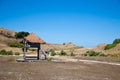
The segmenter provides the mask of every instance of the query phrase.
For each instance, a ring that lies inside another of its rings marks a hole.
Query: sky
[[[0,27],[4,27],[4,28],[16,31],[22,31],[33,32],[36,34],[45,41],[49,43],[61,44],[67,42],[72,42],[77,45],[80,46],[89,47],[93,47],[99,44],[107,43],[108,44],[112,43],[114,39],[119,38],[120,38],[120,0],[0,0]]]

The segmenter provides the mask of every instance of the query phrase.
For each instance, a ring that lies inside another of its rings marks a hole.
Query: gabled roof
[[[28,42],[33,43],[38,43],[45,44],[45,42],[43,40],[33,33],[30,33],[27,37],[23,38]]]

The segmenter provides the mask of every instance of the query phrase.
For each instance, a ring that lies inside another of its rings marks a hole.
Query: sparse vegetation
[[[60,56],[64,56],[68,54],[63,50],[61,50],[60,55]]]
[[[0,51],[0,55],[7,55],[6,49],[5,51],[4,49]]]
[[[7,61],[10,62],[14,61],[14,59],[12,58],[8,58]]]
[[[11,51],[7,51],[7,55],[13,55],[13,52]]]
[[[119,57],[120,59],[120,54],[112,54],[109,56],[114,57]]]
[[[106,55],[100,52],[91,51],[87,51],[84,55],[83,53],[83,56],[106,56]]]
[[[37,49],[32,49],[28,48],[29,51],[37,51]]]
[[[84,54],[81,55],[86,56],[101,56],[106,57],[109,56],[105,54],[100,52],[90,51],[88,51]]]
[[[100,53],[99,56],[107,57],[108,56],[103,53]]]
[[[0,51],[0,55],[13,55],[13,52],[11,51],[7,51],[3,49],[3,50]]]
[[[74,51],[74,50],[73,48],[70,52],[70,56],[75,56]]]
[[[115,39],[113,42],[113,44],[119,44],[120,43],[120,39]]]
[[[75,56],[73,52],[72,53],[71,51],[70,56]]]
[[[51,56],[55,56],[56,54],[54,49],[50,49]]]
[[[29,32],[20,31],[22,32],[17,32],[15,35],[16,38],[23,38],[28,35],[29,35]]]
[[[107,44],[104,49],[104,50],[108,50],[115,47],[116,45],[120,43],[120,39],[115,39],[112,44]]]
[[[54,58],[51,57],[47,58],[47,62],[48,60],[49,62],[53,60],[53,59]]]
[[[19,43],[15,42],[13,43],[12,43],[7,44],[11,47],[23,48],[24,46],[24,44]]]
[[[112,48],[116,46],[116,44],[107,44],[104,49],[105,50],[111,49]]]
[[[15,52],[15,55],[20,55],[20,53],[19,52]]]

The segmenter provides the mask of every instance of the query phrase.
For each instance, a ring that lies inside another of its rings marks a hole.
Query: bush
[[[20,53],[19,52],[15,52],[15,55],[20,55]]]
[[[7,51],[7,55],[13,55],[13,52],[11,51]]]
[[[16,43],[9,43],[8,45],[11,47],[23,48],[24,46],[24,44],[18,43],[14,42]]]
[[[0,55],[7,55],[6,49],[5,51],[4,49],[0,51]]]
[[[54,58],[51,57],[47,58],[47,61],[51,62],[53,59]]]
[[[120,43],[120,39],[115,39],[112,44],[107,44],[104,49],[105,50],[106,50],[110,49],[114,47],[118,44]]]
[[[109,56],[114,57],[120,57],[120,54],[112,54]]]
[[[107,44],[104,49],[105,50],[111,49],[112,48],[116,46],[116,44]]]
[[[0,55],[13,55],[13,52],[11,51],[7,51],[3,49],[3,50],[0,51]]]
[[[85,54],[82,54],[82,56],[87,56],[87,53],[83,53]]]
[[[105,54],[98,52],[92,51],[88,51],[84,54],[82,55],[85,56],[107,56]]]
[[[74,56],[76,55],[72,52],[74,51],[71,51],[70,56]]]
[[[66,51],[65,53],[64,50],[61,50],[60,55],[63,56],[67,55]]]
[[[15,35],[16,38],[23,38],[27,36],[28,34],[29,36],[29,32],[28,32],[20,31],[22,32],[17,32]]]
[[[88,51],[86,52],[88,56],[95,56],[99,55],[99,53],[94,51]]]
[[[51,56],[55,56],[56,54],[54,49],[50,49]]]
[[[102,53],[101,53],[97,56],[104,56],[102,57],[106,56],[108,56]]]
[[[71,51],[70,56],[75,56],[73,52],[72,53]]]
[[[36,51],[38,49],[32,49],[28,48],[29,51]]]
[[[119,44],[120,43],[120,39],[115,39],[113,42],[113,44]]]

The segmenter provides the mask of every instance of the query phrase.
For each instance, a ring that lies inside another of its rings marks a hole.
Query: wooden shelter
[[[46,60],[46,56],[44,52],[42,50],[40,46],[41,44],[45,44],[45,42],[43,40],[33,33],[31,33],[26,37],[24,37],[24,45],[25,43],[24,50],[24,55],[23,56],[26,61],[27,55],[26,57],[27,48],[31,47],[36,48],[37,48],[37,60],[41,59],[40,58],[40,56],[41,52],[40,54],[41,50],[43,54],[44,53],[45,57]]]

